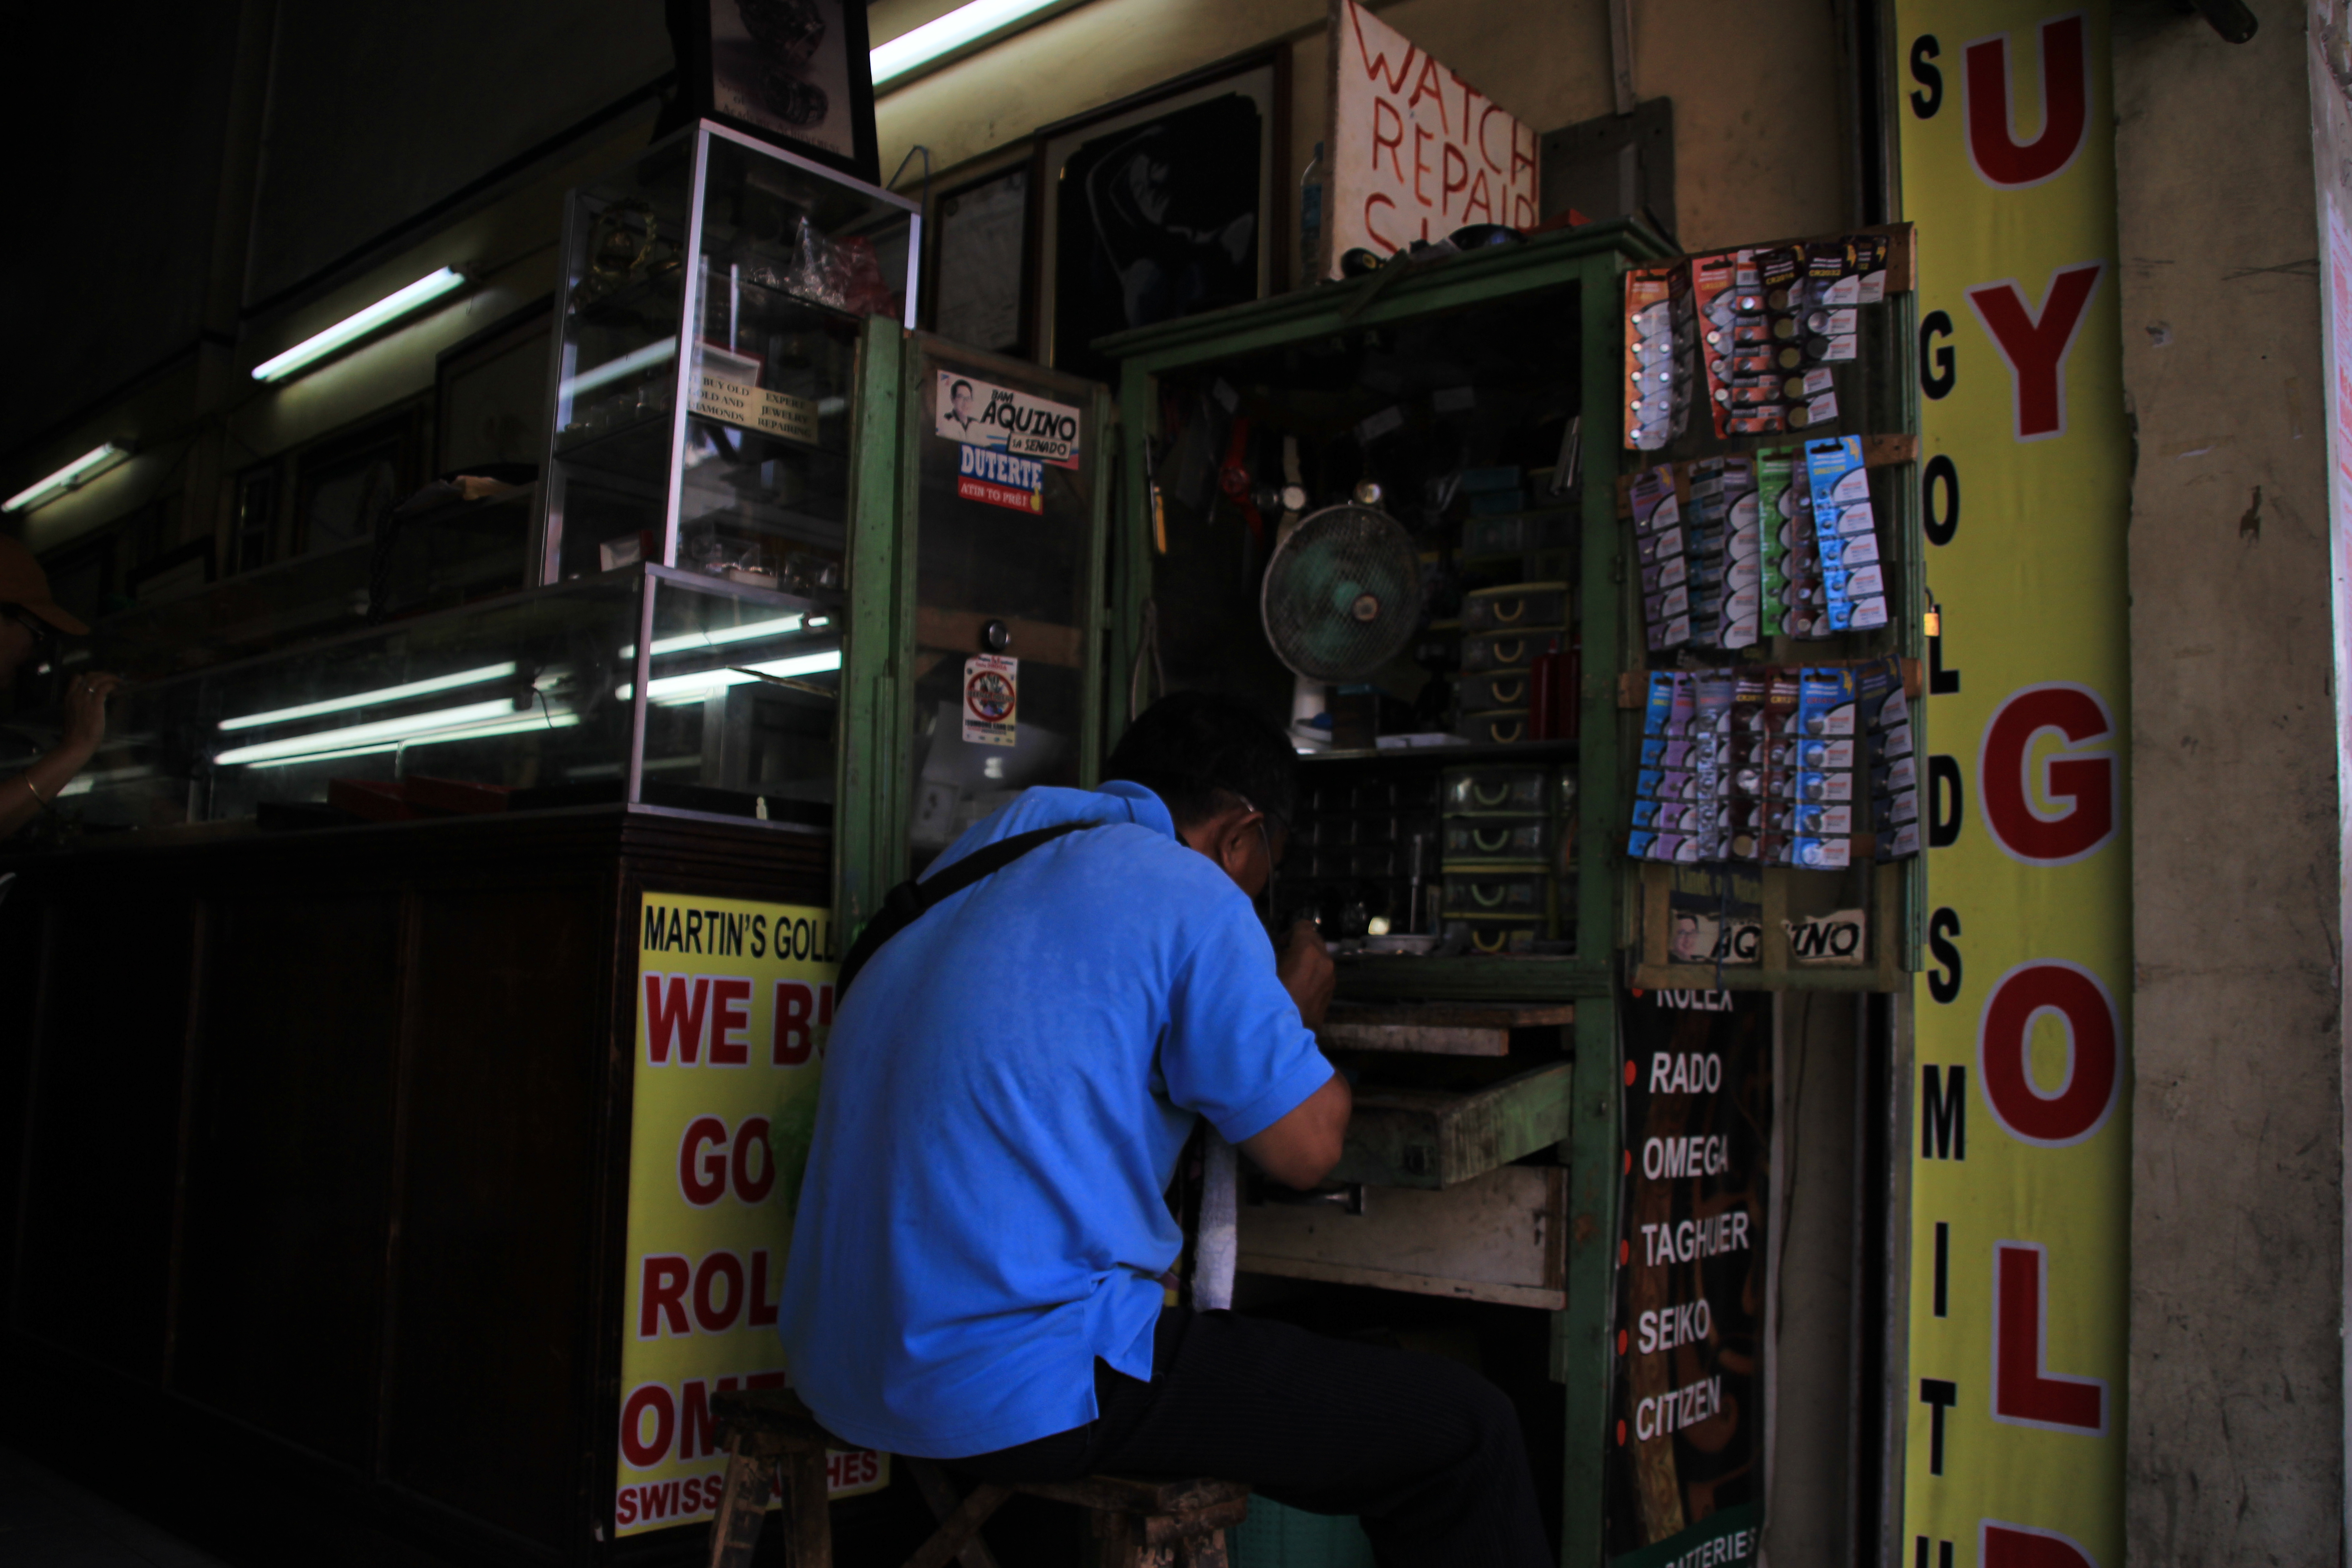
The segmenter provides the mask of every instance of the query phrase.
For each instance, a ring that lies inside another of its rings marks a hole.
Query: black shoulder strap
[[[980,881],[1042,845],[1077,830],[1101,826],[1093,822],[1071,822],[1034,830],[1003,839],[971,854],[929,879],[903,881],[886,894],[882,908],[860,933],[841,963],[835,983],[836,1001],[845,995],[856,974],[882,946],[937,904]]]

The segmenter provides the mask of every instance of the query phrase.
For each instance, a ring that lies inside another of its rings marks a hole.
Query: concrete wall
[[[600,0],[611,26],[559,25],[547,6],[524,6],[442,65],[446,28],[410,21],[390,35],[340,25],[310,0],[211,0],[188,14],[222,53],[242,27],[258,42],[243,131],[235,107],[122,121],[124,145],[77,141],[58,165],[60,195],[147,179],[158,194],[113,203],[151,242],[177,247],[128,268],[93,265],[43,284],[54,342],[22,384],[40,391],[0,437],[0,483],[12,489],[110,437],[139,438],[142,458],[21,524],[36,550],[51,550],[164,495],[184,491],[184,536],[215,526],[227,472],[430,387],[433,354],[546,287],[562,186],[642,145],[650,112],[612,123],[440,226],[310,284],[314,270],[614,94],[667,68],[667,45],[650,6]],[[1641,95],[1675,100],[1679,234],[1690,245],[1822,232],[1852,218],[1839,94],[1841,29],[1832,0],[1802,0],[1764,29],[1709,26],[1706,0],[1648,0],[1636,8],[1634,83]],[[877,107],[884,170],[926,143],[937,172],[1024,151],[1033,131],[1228,56],[1285,38],[1294,43],[1291,132],[1280,175],[1293,190],[1324,130],[1325,0],[1091,0],[971,58],[887,93]],[[1540,131],[1612,110],[1605,0],[1395,0],[1381,14]],[[281,391],[244,383],[241,366],[446,261],[479,268],[487,286]],[[949,7],[943,0],[882,0],[868,12],[877,44]],[[82,400],[154,365],[161,373],[101,406]],[[194,205],[157,223],[163,196]],[[68,68],[59,79],[69,99],[89,87]],[[259,308],[291,282],[297,297]]]
[[[215,529],[229,472],[431,388],[436,353],[551,288],[562,191],[645,146],[656,110],[647,102],[527,167],[512,167],[527,153],[663,75],[672,63],[659,7],[640,0],[484,8],[446,0],[376,11],[305,0],[197,0],[128,28],[120,48],[92,52],[84,16],[40,14],[23,54],[41,59],[58,129],[26,170],[36,210],[58,236],[9,257],[11,297],[41,302],[20,314],[21,365],[0,391],[0,494],[9,493],[107,439],[136,439],[139,458],[11,526],[44,552],[175,494],[183,539]],[[256,386],[245,368],[446,262],[471,268],[478,286],[328,368],[281,389]],[[504,167],[508,176],[439,223],[400,233],[420,213]]]
[[[2132,760],[2137,1026],[2127,1510],[2130,1561],[2158,1564],[2338,1562],[2344,1413],[2340,1386],[2342,1172],[2336,803],[2323,378],[2303,18],[2292,0],[2253,0],[2262,30],[2237,47],[2168,5],[2120,0],[2115,46],[2126,385],[2138,440],[2131,520]]]
[[[1828,231],[1852,220],[1840,92],[1844,67],[1837,8],[1828,0],[1802,0],[1775,11],[1769,26],[1724,26],[1711,0],[1646,0],[1635,7],[1634,79],[1638,96],[1675,100],[1679,237],[1692,247]],[[1096,109],[1197,67],[1284,38],[1294,42],[1292,121],[1286,177],[1294,190],[1324,132],[1327,110],[1327,0],[1091,0],[971,58],[893,89],[877,102],[877,132],[886,174],[919,142],[930,148],[935,170],[947,170],[1024,143],[1034,128]],[[1612,111],[1605,0],[1397,0],[1370,8],[1539,133]],[[940,0],[880,0],[869,11],[874,43],[881,44],[940,12]]]
[[[673,66],[660,6],[640,0],[567,0],[562,5],[479,5],[471,0],[405,0],[394,6],[352,5],[345,0],[278,0],[269,97],[247,279],[247,300],[255,307],[305,284],[342,258],[514,157],[659,78]]]
[[[436,354],[552,286],[560,193],[645,145],[651,110],[613,123],[446,223],[305,289],[311,272],[543,133],[555,115],[594,107],[572,75],[614,93],[666,67],[642,5],[632,27],[566,39],[527,100],[482,102],[496,48],[446,74],[405,46],[438,30],[341,29],[315,0],[237,0],[268,21],[259,74],[299,58],[304,79],[256,111],[239,209],[254,254],[235,248],[225,320],[291,283],[298,300],[242,322],[241,342],[188,366],[51,430],[37,449],[0,450],[0,469],[32,477],[117,433],[142,437],[142,458],[30,518],[25,535],[37,551],[56,548],[179,488],[188,535],[222,519],[226,475],[431,389]],[[1843,124],[1841,13],[1832,0],[1789,0],[1763,25],[1724,26],[1712,0],[1643,0],[1635,8],[1633,82],[1641,97],[1675,100],[1678,237],[1695,247],[1831,231],[1855,220]],[[877,106],[883,171],[923,142],[938,173],[1023,153],[1036,127],[1087,111],[1223,58],[1283,39],[1294,45],[1290,143],[1276,165],[1293,189],[1325,130],[1328,0],[1090,0],[975,57],[888,92]],[[1849,1500],[1855,1031],[1853,1003],[1828,995],[1793,1005],[1787,1049],[1780,1360],[1769,1552],[1784,1564],[1843,1557]],[[1540,132],[1612,111],[1606,0],[1387,0],[1377,11]],[[255,387],[240,369],[445,262],[475,268],[475,288],[282,388]],[[950,0],[881,0],[868,11],[876,44],[952,7]],[[499,22],[501,38],[533,37],[552,13],[542,5]],[[354,151],[338,123],[352,114],[368,119]],[[335,45],[359,39],[371,64]]]

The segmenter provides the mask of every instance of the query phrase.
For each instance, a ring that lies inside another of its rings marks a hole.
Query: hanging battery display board
[[[1633,991],[1620,1002],[1624,1042],[1621,1220],[1613,1348],[1606,1549],[1615,1568],[1655,1568],[1696,1562],[1730,1565],[1755,1562],[1762,1528],[1769,1201],[1772,1112],[1771,996],[1748,991]]]
[[[1916,979],[1904,1561],[1966,1568],[2121,1568],[2128,1299],[2131,887],[2125,786],[2128,668],[2126,547],[2131,448],[2122,395],[2108,10],[2000,0],[1900,0],[1895,9],[1903,203],[1917,231],[1926,577],[1941,621],[1924,704],[1928,968]]]

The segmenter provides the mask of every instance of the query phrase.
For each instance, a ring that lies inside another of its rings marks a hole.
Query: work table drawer
[[[1238,1214],[1238,1268],[1246,1272],[1558,1310],[1566,1307],[1567,1169],[1552,1166],[1506,1166],[1440,1190],[1369,1187],[1308,1194],[1268,1194],[1259,1202],[1244,1202]]]
[[[1341,1160],[1329,1180],[1393,1188],[1444,1189],[1475,1177],[1569,1139],[1573,1064],[1556,1060],[1466,1092],[1363,1081],[1354,1089],[1354,1108]]]

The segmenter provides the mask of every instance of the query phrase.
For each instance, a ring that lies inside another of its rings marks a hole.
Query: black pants
[[[1360,1515],[1381,1568],[1549,1568],[1551,1563],[1514,1408],[1496,1386],[1462,1365],[1433,1356],[1334,1339],[1234,1313],[1164,1310],[1156,1333],[1153,1379],[1147,1384],[1096,1363],[1097,1420],[1059,1434],[951,1463],[981,1479],[1003,1482],[1063,1480],[1097,1473],[1213,1477],[1244,1481],[1276,1502],[1318,1513]]]

